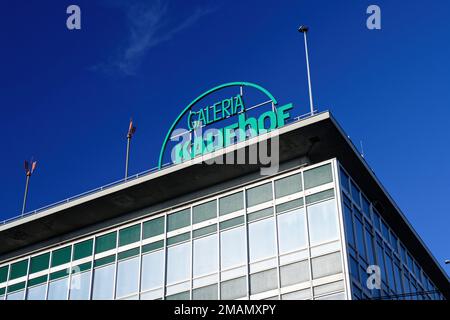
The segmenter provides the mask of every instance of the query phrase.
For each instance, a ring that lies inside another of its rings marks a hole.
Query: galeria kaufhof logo
[[[272,131],[285,125],[287,120],[291,117],[290,111],[293,107],[292,102],[279,106],[278,102],[270,92],[257,84],[246,82],[230,82],[215,87],[201,94],[185,107],[175,120],[167,133],[160,152],[158,167],[162,168],[166,149],[170,151],[170,163],[179,163],[190,160],[196,157],[208,154],[229,146]],[[272,153],[279,150],[274,150],[272,145]]]

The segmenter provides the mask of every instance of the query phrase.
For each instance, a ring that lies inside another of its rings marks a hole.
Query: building
[[[277,173],[267,176],[260,175],[260,164],[221,165],[204,163],[200,157],[147,173],[62,202],[0,226],[0,299],[291,299],[448,299],[450,292],[448,277],[330,113],[322,112],[315,115],[297,119],[273,131],[279,137],[280,167]],[[274,136],[263,134],[242,144],[222,148],[215,156],[219,157],[235,150],[244,150]],[[381,274],[380,289],[366,286],[369,265],[379,265]]]

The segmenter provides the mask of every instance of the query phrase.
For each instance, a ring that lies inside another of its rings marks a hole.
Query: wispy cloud
[[[94,69],[109,72],[114,71],[118,71],[126,75],[135,75],[147,52],[152,48],[171,39],[177,34],[191,26],[195,23],[202,17],[216,10],[210,7],[197,7],[187,16],[175,22],[171,16],[168,1],[157,0],[150,2],[135,2],[125,8],[127,19],[126,19],[129,32],[129,36],[127,40],[118,50],[118,54],[113,57],[109,57],[108,63],[102,63],[94,67]]]

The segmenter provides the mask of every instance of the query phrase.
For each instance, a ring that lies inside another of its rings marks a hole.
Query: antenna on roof
[[[29,183],[31,175],[32,175],[35,170],[37,165],[37,161],[33,161],[33,157],[30,162],[29,162],[25,160],[24,163],[24,167],[26,175],[26,180],[25,191],[24,195],[22,211],[22,215],[24,215],[26,207],[27,196],[29,187]]]
[[[363,142],[364,141],[360,140],[361,154],[362,158],[364,158],[364,153]]]
[[[305,52],[306,56],[306,64],[307,68],[308,86],[309,91],[310,109],[310,115],[312,116],[314,113],[314,107],[313,103],[312,90],[310,72],[309,57],[308,52],[307,37],[307,33],[309,29],[307,26],[301,25],[298,29],[298,31],[304,35]]]
[[[130,120],[129,127],[127,135],[127,145],[126,154],[125,173],[125,180],[127,179],[128,175],[128,170],[129,156],[131,139],[136,131],[136,127],[134,125],[133,127],[133,122],[132,117]]]

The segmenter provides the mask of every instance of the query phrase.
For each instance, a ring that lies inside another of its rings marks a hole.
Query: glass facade
[[[166,299],[170,300],[197,299],[318,299],[370,299],[419,291],[432,291],[436,289],[419,264],[376,210],[370,201],[335,159],[302,168],[296,169],[231,189],[217,195],[195,200],[182,206],[146,216],[137,220],[24,257],[0,265],[0,300],[81,300],[138,299],[147,300]],[[381,290],[367,289],[368,265],[379,265],[382,275]],[[440,293],[425,293],[405,298],[422,299],[441,299]],[[340,237],[345,234],[346,244]]]
[[[102,299],[309,299],[346,298],[343,256],[336,196],[336,180],[333,173],[336,162],[328,161],[321,164],[285,173],[228,191],[224,194],[199,201],[122,226],[42,252],[36,253],[30,257],[0,266],[0,298],[5,299],[57,299],[61,300]]]
[[[351,277],[352,299],[411,299],[416,300],[443,299],[442,295],[405,247],[401,240],[390,227],[354,180],[343,167],[339,165],[339,177],[341,188],[342,205],[348,255],[349,266]],[[371,265],[379,266],[381,275],[381,289],[368,289],[367,283],[369,275],[367,268]]]

